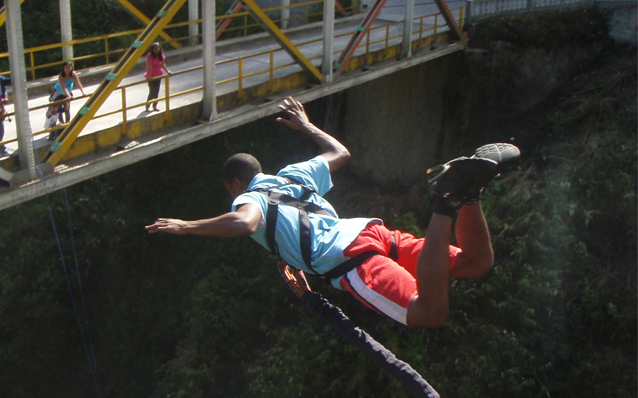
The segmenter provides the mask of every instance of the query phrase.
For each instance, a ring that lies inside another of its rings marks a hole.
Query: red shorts
[[[359,235],[344,251],[345,257],[353,257],[364,252],[375,251],[385,255],[372,256],[359,266],[346,274],[340,281],[340,286],[368,307],[401,323],[406,324],[407,310],[410,303],[417,294],[416,273],[417,261],[425,240],[424,238],[417,239],[413,235],[397,231],[390,231],[385,226],[377,224],[369,224]],[[457,256],[461,251],[458,247],[449,246],[450,269],[454,265]],[[397,261],[385,256],[389,254],[392,246],[392,235],[395,239],[399,257]]]

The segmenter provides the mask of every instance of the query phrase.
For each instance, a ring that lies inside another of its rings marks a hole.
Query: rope
[[[378,342],[362,329],[358,327],[337,307],[332,305],[320,294],[311,290],[302,271],[294,270],[283,261],[280,261],[279,271],[288,286],[303,302],[307,310],[334,328],[340,336],[367,355],[384,370],[401,382],[416,398],[440,398],[439,394],[428,384],[426,380],[407,363],[397,358],[393,353]]]
[[[83,347],[93,381],[95,385],[98,397],[102,398],[102,391],[100,383],[95,354],[88,324],[88,319],[80,275],[73,233],[67,194],[66,188],[63,189],[64,193],[66,211],[72,246],[73,255],[80,295],[80,302],[83,310],[84,320],[81,320],[73,291],[71,285],[68,271],[64,257],[49,197],[49,192],[46,188],[46,179],[41,169],[34,141],[32,141],[33,149],[36,154],[36,169],[40,175],[45,186],[45,197],[50,218],[58,250],[74,312],[75,318],[79,329]],[[86,325],[84,329],[82,323]],[[55,184],[53,190],[55,190]]]
[[[95,379],[98,394],[101,398],[101,391],[97,368],[97,364],[92,340],[88,322],[88,317],[85,303],[85,299],[83,291],[83,287],[79,271],[79,266],[74,239],[73,231],[70,214],[70,210],[68,202],[67,192],[64,188],[65,205],[72,247],[74,262],[78,284],[80,299],[83,311],[85,325],[87,333],[87,338],[90,351],[90,356],[92,360],[90,363],[91,369]]]

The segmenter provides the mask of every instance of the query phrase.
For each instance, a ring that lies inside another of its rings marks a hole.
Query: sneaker
[[[520,151],[516,146],[505,143],[496,143],[492,144],[487,144],[476,149],[474,154],[471,158],[489,159],[496,162],[497,164],[496,170],[497,174],[506,169],[516,164],[520,158]],[[485,184],[482,185],[477,183],[469,190],[463,201],[466,204],[475,204],[479,203],[482,194],[485,188]]]
[[[495,143],[493,144],[487,144],[476,149],[472,158],[480,158],[489,159],[497,162],[498,164],[497,169],[499,172],[516,164],[520,157],[520,151],[516,146],[505,143]]]
[[[497,170],[498,163],[494,160],[482,158],[470,158],[463,157],[453,160],[445,164],[436,166],[427,171],[427,175],[430,186],[430,191],[433,196],[445,199],[449,208],[456,209],[460,208],[465,203],[465,199],[472,189],[486,185],[497,174]]]

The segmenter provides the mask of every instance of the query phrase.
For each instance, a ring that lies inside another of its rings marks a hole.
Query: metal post
[[[290,8],[287,7],[290,5],[290,0],[282,0],[281,5],[282,6],[281,13],[281,21],[280,23],[281,29],[287,29],[289,25],[290,12]]]
[[[414,8],[415,0],[406,0],[405,7],[405,12],[404,27],[402,43],[401,52],[401,58],[406,58],[411,56],[411,40],[413,28],[413,22]]]
[[[192,21],[189,25],[189,37],[190,35],[189,44],[191,46],[195,46],[199,44],[197,36],[199,33],[199,25],[192,22],[199,19],[199,4],[198,0],[188,0],[188,9],[189,21]]]
[[[203,35],[203,46],[202,53],[203,61],[203,108],[202,119],[211,121],[216,118],[216,91],[215,68],[215,2],[211,0],[202,0],[202,7],[203,21],[202,25]]]
[[[323,17],[323,47],[322,72],[323,78],[322,83],[327,84],[331,83],[333,79],[333,48],[334,34],[335,0],[324,0]]]
[[[17,133],[19,158],[22,169],[27,171],[28,180],[35,180],[37,177],[35,166],[35,157],[33,143],[33,137],[29,117],[25,66],[24,57],[20,56],[10,57],[10,64],[12,83],[15,114],[15,120]],[[6,23],[7,42],[8,48],[10,54],[24,54],[22,24],[20,6],[20,0],[5,0],[5,12],[7,16]]]
[[[69,42],[73,40],[72,31],[71,9],[70,0],[59,0],[60,18],[61,42]],[[63,53],[63,60],[73,60],[73,45],[66,45],[62,47]]]

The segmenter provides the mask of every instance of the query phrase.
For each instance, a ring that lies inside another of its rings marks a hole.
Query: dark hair
[[[64,70],[65,66],[69,65],[73,68],[73,62],[69,61],[65,61],[64,63],[63,61],[61,72],[59,76],[65,78],[66,76],[66,75]],[[75,73],[74,69],[73,69],[72,68],[70,78],[71,77],[73,77]]]
[[[242,182],[248,184],[253,178],[257,174],[262,172],[261,164],[259,162],[254,156],[246,153],[239,153],[230,157],[226,162],[223,171],[223,181],[226,183],[230,183],[234,178],[238,178]]]
[[[149,49],[149,54],[154,58],[159,60],[163,60],[164,58],[162,49],[159,43],[160,42],[154,42]],[[159,51],[158,52],[156,56],[151,49],[154,47],[157,46]]]

